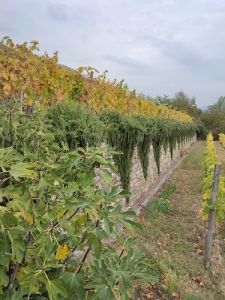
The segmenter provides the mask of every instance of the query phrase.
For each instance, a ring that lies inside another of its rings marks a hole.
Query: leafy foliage
[[[76,103],[73,106],[67,103],[63,103],[55,107],[53,107],[47,110],[46,115],[46,121],[50,121],[50,128],[54,133],[57,142],[61,145],[65,144],[71,149],[75,149],[79,147],[86,148],[87,145],[95,146],[99,146],[104,139],[107,135],[107,131],[105,127],[103,122],[101,122],[98,116],[91,110],[86,108],[80,104]]]
[[[107,127],[108,137],[107,141],[110,145],[123,153],[123,155],[115,156],[114,160],[117,166],[123,184],[123,188],[128,189],[130,181],[130,174],[132,166],[132,159],[135,147],[136,145],[138,148],[138,152],[141,162],[145,178],[147,178],[148,162],[148,154],[150,150],[150,144],[153,144],[154,150],[154,154],[158,169],[159,174],[160,172],[160,160],[162,145],[166,151],[166,149],[169,144],[172,159],[173,154],[173,150],[177,142],[180,144],[188,138],[193,137],[196,131],[196,126],[194,123],[180,122],[168,119],[154,119],[141,116],[134,116],[128,117],[112,110],[111,112],[101,113],[100,118]]]
[[[219,222],[225,218],[225,207],[224,203],[225,195],[225,179],[222,175],[220,177],[217,196],[217,200],[216,204],[212,205],[211,202],[211,197],[213,185],[214,177],[214,167],[218,162],[217,158],[215,145],[214,145],[212,133],[207,134],[207,142],[206,149],[204,155],[203,167],[204,169],[204,176],[202,182],[202,200],[203,198],[202,207],[202,214],[204,219],[207,219],[210,209],[215,209],[216,211],[216,218]]]
[[[171,106],[171,108],[178,110],[191,116],[196,120],[198,117],[198,111],[195,99],[195,97],[190,98],[188,95],[181,90],[182,91],[177,92],[173,98],[170,104]]]
[[[25,110],[32,110],[35,105],[42,109],[49,105],[54,106],[64,101],[72,102],[77,101],[82,102],[86,104],[99,114],[103,111],[108,111],[113,110],[125,113],[127,115],[142,115],[155,118],[166,118],[175,119],[179,121],[192,122],[192,118],[185,114],[167,107],[163,105],[159,107],[152,101],[145,100],[141,96],[137,96],[135,91],[129,91],[127,84],[124,84],[124,80],[118,82],[115,80],[111,81],[106,79],[107,71],[91,80],[93,69],[89,67],[85,68],[82,67],[75,70],[69,68],[58,64],[58,54],[56,51],[52,58],[45,52],[44,56],[39,56],[33,53],[39,51],[38,42],[32,40],[30,48],[25,42],[21,45],[15,45],[9,37],[5,37],[0,43],[0,66],[2,71],[0,74],[0,86],[1,90],[0,97],[0,101],[5,103],[13,98],[19,99],[22,93],[24,99],[21,104]]]
[[[212,132],[213,135],[215,140],[219,140],[219,133],[225,133],[225,97],[221,96],[217,101],[217,102],[212,105],[208,106],[208,109],[201,114],[201,119],[202,121],[205,125],[208,130]]]
[[[39,51],[38,42],[32,41],[29,47],[26,42],[21,45],[15,45],[9,37],[5,37],[0,43],[1,47],[0,52],[0,66],[2,71],[0,74],[0,101],[5,103],[13,98],[20,99],[22,95],[23,101],[22,106],[26,109],[32,110],[34,105],[42,108],[48,105],[54,105],[61,102],[65,99],[72,100],[78,100],[84,89],[85,84],[84,79],[81,75],[84,69],[80,67],[78,70],[74,70],[58,65],[58,54],[56,51],[51,58],[46,51],[43,56],[39,56],[33,53]]]
[[[131,211],[123,211],[118,199],[130,195],[124,191],[118,193],[115,186],[108,190],[100,190],[96,187],[93,171],[96,166],[104,165],[116,171],[110,160],[103,157],[101,149],[91,148],[72,150],[60,147],[54,140],[54,136],[49,130],[48,125],[43,122],[43,115],[38,112],[28,115],[20,111],[11,103],[9,109],[1,107],[1,117],[0,129],[2,133],[0,153],[0,291],[2,299],[49,299],[53,300],[62,299],[130,299],[129,292],[133,288],[132,282],[149,281],[153,282],[157,279],[151,271],[151,267],[142,250],[135,251],[133,247],[136,239],[132,238],[125,240],[118,231],[119,222],[133,235],[135,227],[141,229],[140,225],[134,221],[135,213]]]
[[[219,134],[219,139],[223,147],[225,147],[225,134]]]

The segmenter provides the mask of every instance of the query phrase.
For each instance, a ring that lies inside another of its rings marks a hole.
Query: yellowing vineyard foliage
[[[94,109],[98,113],[107,110],[115,110],[128,115],[142,115],[155,118],[168,118],[180,121],[188,122],[192,122],[192,118],[185,114],[175,110],[170,109],[165,106],[158,106],[152,101],[147,101],[136,95],[135,91],[129,91],[128,86],[122,82],[106,80],[106,72],[94,78],[91,83],[89,81],[90,73],[93,69],[89,67],[85,68],[81,67],[76,70],[73,70],[58,64],[58,54],[56,51],[52,58],[45,52],[44,56],[39,56],[33,52],[39,51],[38,42],[32,41],[30,47],[26,42],[21,45],[15,45],[9,37],[5,37],[0,43],[1,47],[0,52],[0,101],[5,102],[14,98],[19,99],[21,95],[21,90],[23,93],[23,104],[26,108],[35,104],[39,109],[49,105],[53,106],[63,101],[79,101],[83,102]]]
[[[225,147],[225,134],[219,134],[219,139],[223,147]]]
[[[216,204],[212,205],[211,204],[211,200],[212,190],[214,178],[214,170],[215,164],[219,163],[217,159],[216,150],[213,140],[213,138],[212,133],[209,133],[207,137],[206,144],[206,149],[204,155],[203,168],[204,166],[204,176],[202,182],[202,200],[203,198],[202,207],[202,214],[204,219],[207,219],[208,215],[210,209],[216,209],[216,220],[219,221],[223,220],[225,217],[225,177],[220,176],[220,177],[217,196],[217,200]]]

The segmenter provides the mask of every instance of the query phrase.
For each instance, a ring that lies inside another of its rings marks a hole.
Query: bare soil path
[[[154,287],[149,284],[146,286],[137,286],[134,299],[139,300],[145,299],[166,300],[172,299],[189,300],[225,300],[225,278],[223,271],[225,267],[223,256],[225,259],[225,223],[217,233],[213,253],[212,267],[208,270],[204,270],[205,233],[207,224],[203,222],[199,213],[201,205],[201,181],[203,174],[201,166],[205,144],[203,141],[197,143],[179,167],[174,172],[162,189],[139,217],[139,219],[145,229],[143,233],[138,234],[139,247],[146,247],[146,255],[151,260],[154,270],[159,276],[159,281]],[[225,164],[225,150],[218,145],[218,158]],[[225,175],[225,165],[222,169]]]

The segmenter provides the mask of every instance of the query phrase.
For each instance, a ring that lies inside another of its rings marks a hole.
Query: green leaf
[[[117,195],[125,198],[130,198],[132,194],[132,193],[126,190],[123,190]]]
[[[98,237],[96,231],[97,230],[95,230],[91,232],[86,234],[85,239],[86,239],[88,244],[93,250],[95,254],[96,258],[99,258],[102,252],[102,246],[101,241]]]
[[[94,184],[94,179],[93,181],[92,173],[90,172],[83,173],[83,171],[81,174],[81,172],[77,174],[77,182],[76,180],[77,184],[78,184],[83,187],[90,186]]]
[[[41,272],[40,269],[39,271],[31,272],[30,271],[27,275],[26,273],[19,282],[19,284],[23,287],[27,288],[27,286],[29,286],[28,291],[29,295],[33,290],[34,288],[36,283],[37,283],[39,278],[38,278]]]
[[[84,297],[85,293],[84,286],[84,280],[85,278],[83,274],[81,273],[76,274],[68,272],[66,272],[61,275],[63,285],[67,291],[68,293],[68,299],[72,299],[72,297],[74,294],[75,292],[77,300],[82,300],[86,297]]]
[[[106,284],[97,283],[95,284],[95,288],[96,292],[95,293],[91,298],[93,300],[100,300],[113,299],[115,298],[113,293],[110,287],[109,288],[107,282],[104,283]]]
[[[109,220],[108,216],[104,211],[102,214],[104,222],[105,231],[109,234],[111,234],[113,230],[114,224]]]
[[[8,235],[4,235],[0,240],[0,263],[3,265],[5,265],[10,262],[11,257],[9,256],[11,255],[7,255],[4,253],[10,253],[11,251],[10,243]]]
[[[36,168],[36,164],[26,163],[19,162],[11,166],[10,174],[17,180],[19,180],[19,178],[27,178],[34,179],[38,177],[37,173],[33,170],[32,170],[35,166]]]
[[[130,224],[125,220],[118,218],[117,220],[124,226],[131,235],[134,235],[135,233],[135,231],[132,225]]]
[[[68,294],[66,290],[61,284],[60,280],[56,279],[52,280],[48,280],[46,283],[46,287],[50,298],[50,300],[60,300],[61,297],[57,296],[60,295],[66,297],[68,297]]]
[[[20,263],[21,263],[25,255],[25,251],[26,249],[25,245],[23,241],[19,239],[13,239],[12,241],[11,239],[12,246],[12,250],[14,255],[18,261]]]
[[[134,229],[140,232],[144,231],[143,230],[143,228],[141,224],[140,223],[129,220],[126,220],[126,222],[132,225]]]
[[[1,218],[0,216],[0,221],[5,227],[9,228],[14,226],[16,226],[14,225],[18,223],[18,219],[15,217],[13,213],[10,213],[6,212]]]
[[[108,185],[113,185],[112,180],[112,175],[107,170],[103,170],[100,175],[101,175],[102,179],[104,182],[110,184]]]
[[[100,155],[95,155],[91,158],[102,165],[108,166],[108,163],[104,157]]]
[[[9,278],[6,274],[5,271],[8,269],[4,266],[0,266],[0,281],[2,284],[2,285],[6,287],[7,286],[9,282]]]
[[[72,219],[73,223],[74,221],[75,229],[78,229],[76,230],[81,231],[83,227],[87,226],[88,222],[87,224],[87,216],[83,215],[75,215]]]

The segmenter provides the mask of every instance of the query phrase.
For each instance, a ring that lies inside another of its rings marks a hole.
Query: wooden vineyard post
[[[94,73],[95,72],[91,71],[89,82],[89,85],[91,89],[93,79]]]
[[[21,112],[23,109],[23,90],[20,90],[20,100]]]
[[[204,265],[206,269],[210,267],[211,263],[211,259],[212,247],[214,235],[214,231],[215,217],[216,213],[215,209],[211,209],[209,215],[208,231],[206,237],[206,245],[205,258]],[[218,190],[219,179],[221,167],[221,164],[216,164],[214,170],[214,180],[212,194],[211,199],[211,203],[212,205],[216,203],[216,197]]]

